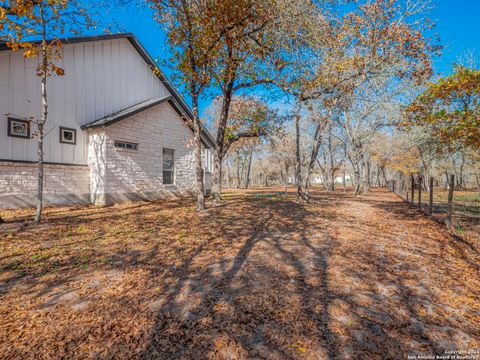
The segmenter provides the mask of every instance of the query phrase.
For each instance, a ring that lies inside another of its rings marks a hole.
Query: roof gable
[[[135,36],[131,33],[122,33],[120,34],[110,34],[94,36],[65,38],[59,40],[64,44],[75,44],[89,42],[94,42],[108,40],[123,39],[127,39],[136,51],[147,64],[153,69],[157,67],[154,61]],[[163,100],[168,100],[169,102],[184,120],[188,123],[193,119],[193,114],[190,108],[181,96],[162,72],[160,70],[155,72],[156,75],[171,95]],[[149,100],[96,120],[85,125],[82,128],[94,123],[98,123],[102,121],[107,123],[112,119],[119,121],[126,117],[123,115],[130,113],[128,116],[143,110],[154,105],[149,105],[161,99],[149,99]],[[212,136],[202,124],[202,135],[204,142],[212,147],[216,146]],[[0,51],[5,51],[12,50],[5,43],[0,42]],[[147,106],[146,108],[142,107]]]

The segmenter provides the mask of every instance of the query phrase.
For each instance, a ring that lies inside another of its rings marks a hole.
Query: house
[[[155,200],[178,195],[192,194],[195,190],[195,179],[193,133],[191,122],[193,116],[189,107],[161,72],[154,71],[154,62],[132,33],[63,39],[61,66],[66,71],[64,76],[48,78],[49,113],[46,126],[45,149],[45,178],[44,199],[46,205],[98,204],[104,205],[131,200]],[[20,51],[14,52],[0,43],[0,208],[30,207],[35,204],[37,181],[37,140],[34,136],[35,128],[28,120],[40,117],[40,81],[35,72],[38,59],[26,59]],[[202,128],[201,135],[205,173],[205,189],[210,189],[214,140],[206,129]]]

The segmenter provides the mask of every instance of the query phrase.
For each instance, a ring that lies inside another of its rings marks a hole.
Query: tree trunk
[[[42,218],[43,206],[43,197],[44,175],[44,168],[43,163],[44,153],[43,149],[44,131],[44,126],[40,121],[38,124],[38,146],[37,150],[38,158],[38,163],[37,186],[37,201],[36,208],[35,223],[40,223]]]
[[[323,126],[323,124],[317,124],[317,125],[314,138],[315,140],[314,145],[312,148],[309,164],[307,171],[305,186],[305,193],[308,195],[311,177],[311,173],[313,169],[318,156],[319,149],[321,145],[321,133]]]
[[[239,189],[241,184],[241,178],[240,161],[240,156],[237,150],[236,167],[237,183],[236,188]]]
[[[228,162],[226,162],[226,167],[227,175],[226,173],[227,181],[227,188],[231,189],[231,179],[230,170],[230,166]]]
[[[380,166],[381,165],[377,164],[376,175],[376,186],[379,187],[380,187]]]
[[[366,160],[364,163],[364,193],[368,193],[370,189],[370,174],[371,164],[369,160]]]
[[[382,165],[382,169],[381,167],[382,172],[383,182],[384,186],[386,186],[387,181],[385,169],[385,165]]]
[[[361,173],[358,162],[353,166],[355,182],[354,193],[355,196],[358,196],[360,192],[361,184]]]
[[[335,189],[335,179],[336,173],[334,157],[333,151],[332,140],[331,126],[330,124],[329,131],[328,142],[328,146],[330,161],[330,173],[329,175],[331,182],[329,187],[329,191],[334,191]]]
[[[462,189],[464,188],[464,175],[465,157],[465,153],[462,148],[461,157],[460,169],[459,178],[459,188]]]
[[[249,154],[249,158],[247,170],[246,177],[245,189],[248,189],[250,185],[250,179],[251,169],[253,154],[253,145],[251,145],[250,148]]]
[[[44,127],[47,120],[48,114],[47,80],[48,61],[47,46],[44,35],[44,39],[42,43],[42,49],[41,53],[42,59],[41,93],[41,117],[38,123],[38,146],[37,150],[38,158],[38,167],[37,199],[35,219],[35,223],[40,223],[42,218],[43,206],[44,169],[44,151],[43,147],[44,137]]]
[[[297,98],[297,108],[295,116],[295,128],[296,156],[295,177],[297,193],[297,200],[299,200],[303,197],[302,190],[302,176],[301,155],[300,132],[301,109],[302,105],[301,99]]]
[[[224,156],[225,136],[226,129],[228,121],[230,107],[233,94],[233,88],[234,82],[231,78],[223,85],[222,90],[223,96],[219,122],[216,140],[216,146],[214,158],[214,169],[212,187],[212,195],[216,203],[220,202],[221,198],[221,164]]]
[[[213,198],[215,203],[216,203],[220,202],[221,198],[221,193],[222,171],[222,160],[220,156],[218,148],[216,148],[214,154],[214,163],[212,183],[212,190],[211,188]],[[217,145],[218,147],[218,142]]]
[[[195,94],[192,98],[194,119],[194,136],[195,158],[196,179],[197,195],[197,211],[205,210],[204,178],[202,155],[201,130],[201,126],[198,109],[198,98]]]

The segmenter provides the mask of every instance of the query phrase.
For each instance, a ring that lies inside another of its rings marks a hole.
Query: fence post
[[[405,189],[406,201],[409,202],[409,187],[408,178],[403,181]]]
[[[421,204],[422,198],[421,200],[422,192],[422,183],[423,179],[422,176],[419,176],[419,180],[418,197],[418,206],[421,211],[422,206],[422,202]]]
[[[414,204],[415,185],[414,177],[412,173],[411,175],[411,203]]]
[[[455,180],[455,175],[450,175],[449,184],[447,211],[447,226],[450,227],[452,226],[452,208],[453,196]]]
[[[432,177],[430,177],[429,182],[429,216],[432,216],[433,214],[433,192],[434,178]]]
[[[396,181],[394,180],[392,180],[393,192],[394,193],[396,193]]]

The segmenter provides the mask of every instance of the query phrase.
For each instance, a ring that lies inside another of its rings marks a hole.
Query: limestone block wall
[[[157,200],[179,196],[191,195],[195,192],[196,184],[193,134],[191,130],[168,103],[164,103],[104,128],[89,130],[88,165],[61,165],[45,164],[45,178],[44,199],[45,205],[68,205],[92,203],[99,205],[107,205],[117,202],[140,200]],[[35,207],[37,180],[37,167],[35,163],[0,161],[0,208]],[[163,148],[174,150],[174,185],[163,185]],[[115,141],[139,144],[137,150],[124,149],[115,147]],[[205,177],[205,192],[210,190],[211,174],[206,170]]]
[[[90,200],[90,187],[89,180],[90,174],[88,166],[76,165],[62,165],[44,164],[44,205],[71,205],[88,204]],[[35,206],[37,187],[37,164],[31,163],[9,162],[0,162],[0,208],[8,208],[31,207]]]
[[[89,134],[89,155],[91,193],[92,203],[102,205],[118,202],[141,199],[150,200],[155,200],[169,197],[173,194],[180,195],[190,194],[195,188],[195,177],[193,135],[191,130],[168,103],[164,103],[106,127],[92,130]],[[174,150],[174,185],[163,185],[163,148]],[[115,148],[115,141],[128,142],[138,144],[138,150]]]

